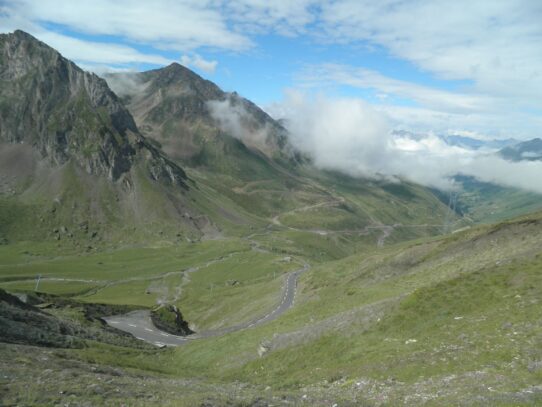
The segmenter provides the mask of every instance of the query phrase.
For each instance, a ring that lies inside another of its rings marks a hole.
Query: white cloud
[[[217,60],[206,60],[198,54],[191,55],[181,55],[180,63],[188,67],[194,67],[205,72],[210,73],[214,73],[218,64]]]
[[[242,99],[235,97],[230,97],[224,100],[215,100],[207,102],[207,107],[211,115],[217,122],[222,130],[231,136],[240,140],[247,146],[258,149],[265,153],[272,153],[273,146],[269,136],[269,129],[266,125],[262,125],[255,120],[253,115],[249,113],[243,103]]]
[[[324,168],[337,170],[355,175],[374,177],[384,173],[390,141],[387,136],[389,130],[384,117],[373,109],[366,103],[358,99],[342,99],[330,100],[321,95],[309,100],[306,95],[295,91],[289,91],[284,103],[273,105],[269,109],[275,117],[286,119],[291,141],[294,146],[312,157],[316,165]]]
[[[242,32],[249,32],[253,34],[261,34],[269,32],[274,32],[286,36],[293,36],[306,33],[306,26],[316,20],[317,16],[311,8],[318,2],[311,0],[299,0],[295,1],[285,0],[276,0],[272,1],[264,0],[231,0],[224,3],[230,19],[237,28]]]
[[[322,19],[326,34],[331,41],[354,42],[362,40],[385,48],[394,56],[410,61],[422,69],[445,79],[473,80],[473,88],[482,93],[518,98],[514,102],[519,103],[526,98],[531,102],[542,103],[537,96],[542,92],[542,54],[540,47],[542,39],[542,8],[539,1],[528,0],[478,1],[474,2],[467,0],[449,1],[445,0],[423,1],[385,0],[376,2],[368,0],[347,0],[327,3],[322,6]]]
[[[101,72],[104,78],[107,82],[110,88],[118,95],[122,97],[127,96],[132,96],[138,94],[142,94],[146,89],[148,85],[139,80],[137,75],[133,75],[133,71],[119,71],[105,70]],[[106,75],[109,73],[117,73],[114,75]]]
[[[473,89],[463,89],[459,91],[448,91],[388,77],[372,70],[344,65],[325,63],[305,67],[296,77],[299,86],[319,89],[330,86],[347,85],[356,88],[372,90],[379,101],[374,108],[387,114],[393,125],[418,131],[433,131],[448,133],[467,131],[482,133],[491,133],[492,137],[511,137],[527,138],[537,134],[542,118],[538,113],[530,113],[522,109],[515,108],[508,98],[481,93]],[[395,97],[411,103],[410,105],[396,104]]]
[[[97,72],[127,69],[126,65],[137,63],[168,64],[172,61],[160,55],[143,53],[130,46],[119,44],[84,40],[45,29],[35,22],[29,19],[22,13],[17,13],[15,7],[0,6],[0,32],[11,32],[17,29],[23,29],[48,45],[56,49],[64,56],[79,63],[85,69]]]
[[[394,127],[414,131],[428,132],[432,131],[444,134],[459,134],[472,132],[485,135],[490,138],[509,138],[528,139],[538,135],[542,126],[542,117],[522,112],[499,111],[464,114],[445,112],[421,107],[399,106],[388,104],[375,105],[375,109],[383,113],[387,116]]]
[[[310,8],[315,2],[311,0],[300,0],[295,2],[280,0],[270,2],[263,0],[186,0],[182,1],[170,0],[114,0],[75,1],[67,0],[13,0],[0,6],[0,26],[1,31],[12,31],[17,28],[36,31],[43,23],[57,25],[77,33],[111,36],[117,42],[129,42],[153,46],[158,49],[182,51],[186,52],[205,47],[221,50],[242,51],[252,48],[256,45],[250,36],[272,32],[288,36],[298,35],[305,32],[305,26],[317,18]]]
[[[104,35],[115,36],[121,39],[149,45],[164,49],[187,50],[205,46],[231,50],[243,50],[253,45],[250,39],[229,29],[219,8],[211,7],[216,4],[211,1],[190,1],[158,0],[151,2],[144,0],[95,0],[86,2],[66,0],[17,0],[4,7],[4,11],[12,18],[34,22],[45,22],[62,25],[74,31],[95,35]]]
[[[463,112],[467,113],[494,109],[497,103],[496,99],[477,94],[472,94],[446,91],[384,76],[376,71],[368,69],[329,63],[309,67],[300,74],[298,79],[307,84],[320,85],[323,79],[331,84],[338,84],[361,88],[367,88],[377,90],[387,95],[392,94],[438,110],[450,112]]]
[[[282,102],[271,106],[269,110],[278,118],[283,118],[292,135],[291,140],[294,146],[312,157],[316,165],[322,168],[336,170],[355,176],[390,179],[404,179],[424,185],[444,189],[449,189],[457,187],[452,180],[453,176],[460,174],[472,176],[482,181],[529,190],[542,194],[542,183],[539,178],[542,173],[542,162],[529,162],[511,163],[491,154],[450,146],[434,135],[429,134],[418,139],[399,137],[390,132],[386,116],[361,100],[344,98],[334,99],[320,95],[316,97],[291,90]]]
[[[163,65],[171,63],[172,61],[159,55],[147,54],[142,53],[130,47],[122,45],[86,41],[48,31],[38,31],[33,33],[39,39],[56,49],[69,59],[84,62],[90,62],[94,65],[105,64],[117,64],[140,63],[160,64]]]

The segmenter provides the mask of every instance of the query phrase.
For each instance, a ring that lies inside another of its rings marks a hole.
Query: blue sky
[[[377,2],[366,0],[325,1],[317,0],[282,1],[244,0],[157,1],[119,0],[70,1],[66,0],[0,0],[0,31],[9,32],[18,28],[30,32],[85,68],[99,73],[110,70],[146,70],[166,65],[174,61],[181,62],[228,91],[236,91],[265,108],[282,103],[290,90],[336,99],[362,100],[387,117],[390,126],[420,132],[450,133],[493,138],[515,137],[524,139],[540,136],[542,103],[542,3],[536,0],[470,1],[385,0]]]

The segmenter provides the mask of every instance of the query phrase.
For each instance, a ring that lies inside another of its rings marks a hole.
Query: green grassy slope
[[[538,194],[533,193],[513,188],[507,188],[487,183],[479,182],[471,178],[465,177],[460,178],[463,185],[462,191],[458,193],[457,198],[459,209],[475,222],[491,223],[504,220],[534,212],[542,208],[542,197]]]
[[[159,372],[175,379],[199,377],[210,385],[230,386],[235,382],[244,382],[246,388],[256,389],[270,386],[273,392],[286,392],[301,405],[325,405],[331,401],[346,404],[461,405],[475,401],[483,405],[534,405],[541,400],[542,323],[539,298],[542,294],[542,213],[497,224],[482,226],[438,238],[421,239],[361,252],[339,260],[314,262],[312,269],[301,277],[294,307],[279,319],[263,326],[218,337],[196,341],[179,348],[147,355],[124,347],[122,353],[108,345],[92,345],[85,349],[69,351],[69,358],[147,372]],[[2,287],[25,289],[31,281],[8,281],[15,275],[31,277],[38,273],[116,278],[120,284],[104,287],[111,292],[80,293],[81,286],[74,285],[74,294],[87,301],[150,305],[159,292],[160,285],[138,285],[142,282],[159,282],[175,294],[175,287],[182,286],[179,306],[188,319],[206,328],[225,326],[232,321],[242,321],[273,305],[273,292],[280,290],[280,275],[296,266],[277,255],[249,249],[253,243],[246,240],[225,240],[191,244],[176,248],[160,248],[98,254],[81,257],[44,258],[44,254],[3,247]],[[272,233],[262,236],[260,245],[270,245],[276,235]],[[170,272],[190,266],[201,269],[187,274]],[[126,280],[126,276],[139,276],[150,280]],[[58,283],[56,290],[67,293],[67,288]],[[96,272],[105,265],[108,272]]]
[[[287,387],[322,386],[329,392],[357,395],[378,401],[377,395],[362,387],[380,388],[393,405],[409,394],[413,401],[423,402],[419,392],[428,393],[435,404],[444,405],[470,400],[477,395],[488,402],[505,405],[519,392],[529,399],[528,389],[540,382],[540,347],[542,336],[539,299],[542,287],[541,236],[542,216],[473,230],[435,240],[404,244],[322,265],[303,278],[301,294],[296,307],[285,317],[271,325],[212,341],[213,352],[208,352],[212,342],[198,343],[175,351],[180,365],[206,374],[241,378],[257,383],[272,383]],[[259,358],[256,351],[263,343],[269,351]],[[208,370],[206,366],[222,366],[219,370]],[[444,386],[448,387],[444,393],[438,391]]]
[[[0,286],[11,291],[34,291],[37,281],[37,276],[41,276],[38,291],[72,297],[84,302],[152,307],[161,302],[178,305],[194,328],[199,330],[229,326],[263,315],[277,303],[285,273],[300,267],[299,263],[291,260],[285,262],[283,255],[252,250],[247,240],[229,239],[165,246],[131,248],[81,255],[76,252],[57,253],[51,254],[49,246],[36,247],[30,244],[0,246]]]

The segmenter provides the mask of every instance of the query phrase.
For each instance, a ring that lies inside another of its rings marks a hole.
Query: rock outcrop
[[[195,333],[189,328],[187,320],[185,321],[179,309],[174,305],[170,305],[162,304],[151,311],[151,320],[156,327],[162,330],[175,335],[184,336]]]

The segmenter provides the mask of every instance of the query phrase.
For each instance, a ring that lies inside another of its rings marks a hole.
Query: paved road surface
[[[130,333],[137,338],[148,342],[158,346],[178,346],[197,339],[219,336],[264,324],[277,318],[292,306],[294,302],[296,292],[298,276],[309,269],[309,265],[305,263],[302,268],[288,274],[284,285],[280,304],[273,310],[264,316],[241,324],[226,328],[201,332],[185,337],[172,335],[158,329],[151,322],[149,311],[145,310],[134,311],[127,314],[103,318],[111,326],[124,331]]]

